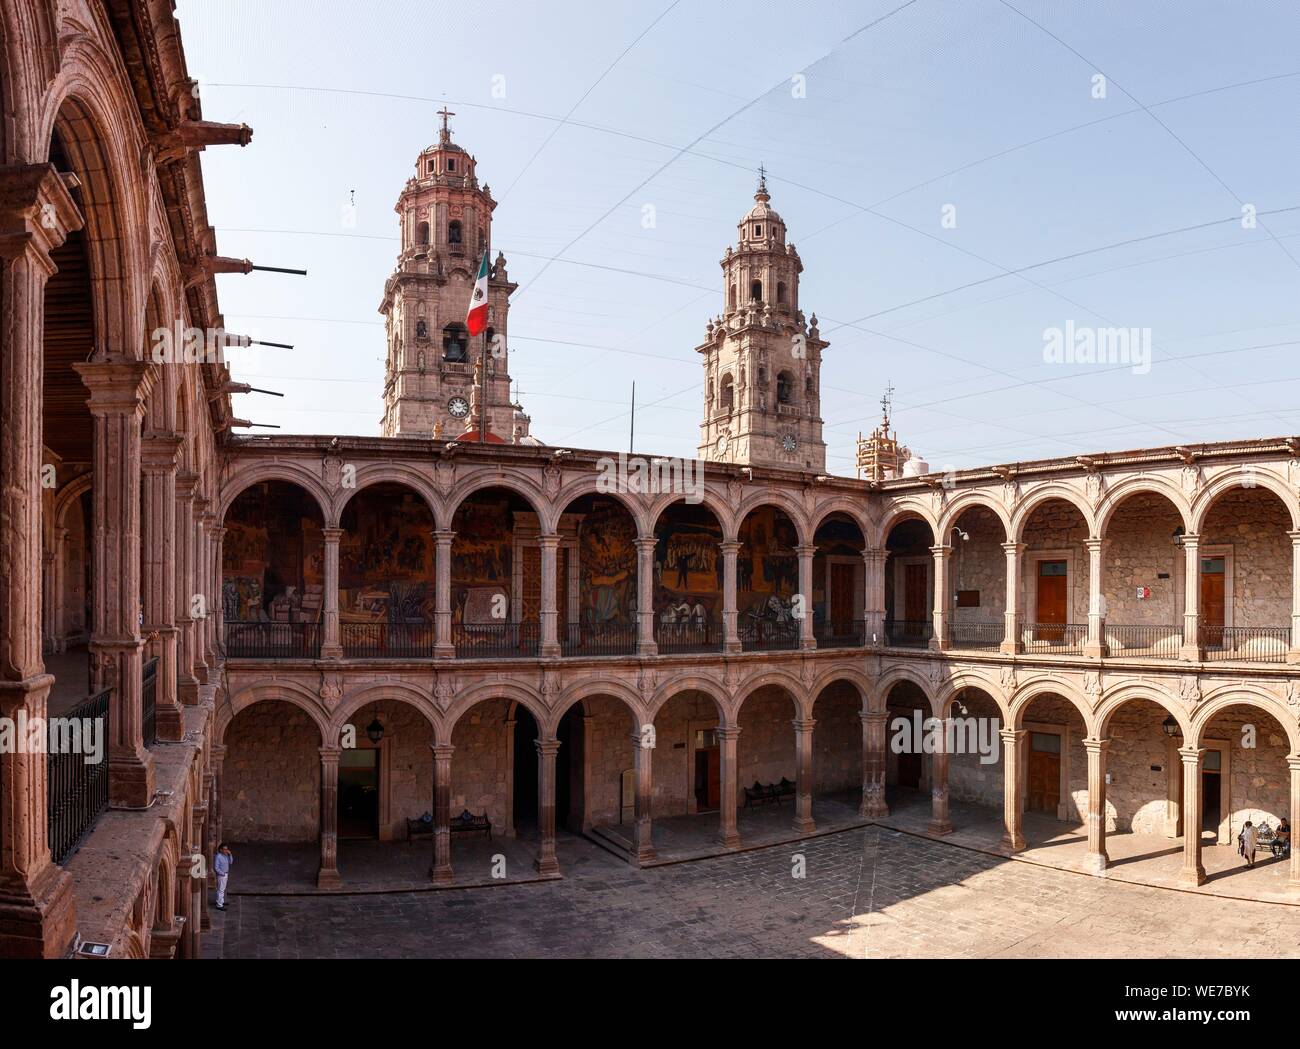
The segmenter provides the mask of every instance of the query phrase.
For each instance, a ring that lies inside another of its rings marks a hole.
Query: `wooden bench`
[[[419,838],[433,836],[435,823],[431,820],[426,821],[419,818],[406,818],[407,841],[413,841]]]
[[[487,815],[475,815],[466,810],[459,815],[451,818],[449,822],[449,830],[452,835],[482,833],[491,841],[492,835],[491,821]],[[408,841],[412,841],[418,838],[428,838],[433,836],[435,827],[434,821],[420,818],[406,818]]]
[[[756,781],[753,787],[743,788],[745,797],[745,806],[773,803],[778,804],[787,797],[793,797],[796,791],[795,783],[783,777],[779,783],[763,784]]]

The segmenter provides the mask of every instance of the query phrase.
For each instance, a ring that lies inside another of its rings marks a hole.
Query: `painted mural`
[[[227,514],[222,548],[223,566],[222,605],[226,620],[289,622],[318,622],[323,608],[324,549],[320,520],[308,497],[294,486],[271,482],[255,486],[239,496]]]
[[[580,613],[582,625],[591,629],[611,628],[632,629],[635,623],[637,582],[636,527],[628,512],[616,501],[596,498],[592,500],[579,525],[579,572]]]
[[[433,623],[435,607],[433,517],[420,496],[399,486],[379,485],[358,495],[346,507],[341,522],[344,531],[339,551],[339,614],[341,623]]]
[[[497,623],[502,620],[492,613],[500,607],[503,598],[507,621],[514,618],[509,603],[512,588],[513,518],[510,499],[481,497],[470,500],[459,509],[453,526],[456,534],[452,552],[452,624],[469,626]]]

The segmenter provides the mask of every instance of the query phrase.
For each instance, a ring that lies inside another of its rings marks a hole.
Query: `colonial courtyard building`
[[[932,834],[954,830],[953,800],[999,811],[1008,855],[1026,847],[1028,817],[1086,825],[1088,865],[1105,874],[1108,834],[1133,832],[1171,838],[1188,885],[1204,881],[1203,848],[1232,841],[1244,821],[1300,816],[1300,438],[1158,448],[865,480],[825,476],[818,385],[835,352],[799,306],[800,261],[763,183],[723,263],[722,313],[707,326],[701,464],[622,463],[616,453],[539,445],[508,401],[504,356],[473,378],[473,349],[457,326],[471,284],[462,257],[490,250],[491,195],[446,125],[399,200],[403,248],[382,300],[389,338],[384,437],[236,436],[230,375],[222,360],[159,357],[157,330],[223,328],[212,274],[250,267],[219,255],[205,211],[199,151],[248,141],[249,129],[203,120],[168,2],[13,0],[3,6],[0,336],[0,712],[8,719],[74,716],[105,728],[107,761],[18,749],[0,754],[0,954],[48,958],[102,943],[111,956],[197,957],[207,919],[207,873],[217,839],[310,858],[310,880],[321,892],[349,887],[358,842],[372,866],[415,854],[431,887],[478,883],[485,848],[527,856],[530,876],[563,877],[567,843],[585,835],[644,867],[705,842],[712,852],[861,825],[925,798]],[[918,713],[945,726],[981,721],[996,737],[995,752],[972,753],[955,730],[925,749],[891,747],[895,720]],[[498,258],[491,283],[493,317],[503,329],[511,286]],[[649,472],[675,483],[609,483]],[[1300,890],[1300,852],[1292,852],[1289,884]],[[465,833],[491,824],[490,847]]]

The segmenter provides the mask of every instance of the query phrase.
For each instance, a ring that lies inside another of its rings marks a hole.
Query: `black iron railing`
[[[1290,627],[1237,627],[1229,628],[1203,625],[1200,629],[1200,642],[1204,659],[1208,661],[1244,661],[1274,663],[1286,663],[1291,639]]]
[[[591,656],[632,654],[636,651],[637,629],[636,624],[624,625],[606,624],[594,627],[571,623],[560,625],[559,638],[563,656]]]
[[[1106,652],[1108,656],[1162,659],[1179,659],[1182,647],[1182,631],[1175,625],[1131,625],[1107,623],[1105,629]]]
[[[927,647],[933,635],[933,623],[929,620],[886,620],[884,625],[886,644],[892,647]]]
[[[321,625],[316,623],[285,623],[254,621],[235,621],[227,620],[224,629],[225,654],[230,658],[266,659],[285,658],[319,658],[322,633]]]
[[[1005,622],[955,622],[950,625],[951,644],[954,649],[975,650],[994,650],[999,649],[1005,636]]]
[[[434,625],[430,623],[403,623],[376,622],[372,623],[340,623],[340,643],[347,658],[410,659],[432,658],[435,639]]]
[[[814,621],[814,634],[818,648],[860,648],[866,644],[866,620],[857,619],[855,620],[830,620]]]
[[[540,632],[538,622],[521,623],[475,624],[453,624],[453,640],[457,658],[534,658],[538,652]]]
[[[157,691],[159,659],[155,657],[144,664],[142,679],[143,741],[145,746],[151,746],[157,742]]]
[[[52,857],[56,863],[63,864],[84,839],[108,805],[108,719],[113,689],[108,688],[86,699],[48,725],[47,784],[47,833]],[[88,762],[92,743],[97,743],[99,760]],[[67,745],[72,738],[80,738],[82,746],[74,748]]]
[[[742,615],[739,620],[738,631],[743,651],[762,651],[791,650],[799,647],[800,639],[800,621],[794,618],[780,622]]]
[[[1024,653],[1028,654],[1071,655],[1083,655],[1084,647],[1087,640],[1088,629],[1086,624],[1038,623],[1030,623],[1025,625],[1022,637]]]
[[[657,623],[655,634],[658,653],[683,653],[719,651],[722,647],[722,630],[720,624],[713,622],[682,622],[678,623]]]

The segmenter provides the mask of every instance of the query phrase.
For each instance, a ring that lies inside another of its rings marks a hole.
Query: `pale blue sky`
[[[637,382],[637,449],[691,456],[697,445],[703,371],[694,347],[723,302],[719,261],[751,199],[759,163],[805,265],[801,301],[830,340],[822,373],[830,472],[852,474],[853,438],[874,426],[885,381],[894,382],[899,436],[938,469],[1170,443],[1300,433],[1300,3],[1205,0],[917,0],[720,3],[500,3],[178,0],[185,45],[208,119],[252,124],[251,146],[211,148],[202,156],[210,211],[222,254],[311,270],[306,280],[269,274],[217,278],[228,327],[298,348],[232,350],[234,375],[288,394],[237,398],[237,414],[297,433],[378,434],[385,346],[378,304],[397,252],[395,201],[446,100],[454,111],[453,132],[499,200],[493,236],[519,286],[511,310],[511,368],[538,437],[556,446],[626,448],[630,384]],[[1149,327],[1155,350],[1151,373],[1043,362],[1043,329],[1067,324]],[[1261,214],[1254,230],[1239,222],[1243,202]],[[1107,76],[1105,99],[1093,98],[1096,73]],[[807,97],[794,97],[792,75],[804,75]],[[955,206],[956,229],[941,224],[945,204]],[[656,208],[655,228],[641,226],[645,204]],[[355,199],[356,226],[344,226],[343,209]]]

